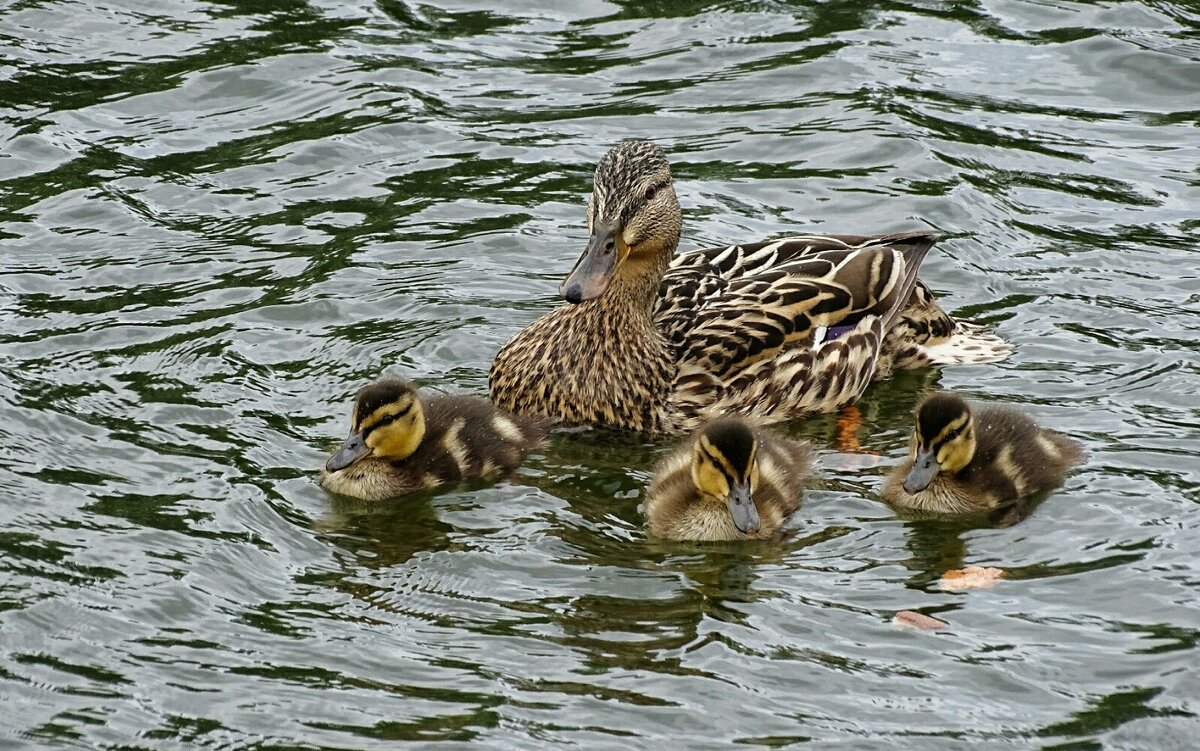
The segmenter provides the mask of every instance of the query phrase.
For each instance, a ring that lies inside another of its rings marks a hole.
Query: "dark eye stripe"
[[[396,413],[390,414],[379,420],[364,431],[364,437],[379,428],[392,423],[411,412],[414,405],[411,402],[406,408]]]
[[[719,458],[714,454],[705,449],[705,455],[713,466],[717,468],[721,475],[732,485],[742,481],[736,475],[736,470],[728,460],[723,457]],[[752,460],[750,464],[752,466],[754,462]],[[746,476],[749,477],[749,469]]]

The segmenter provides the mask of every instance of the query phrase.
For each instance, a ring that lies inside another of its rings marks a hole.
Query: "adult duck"
[[[559,290],[568,303],[535,320],[500,349],[489,373],[490,396],[497,405],[516,413],[544,415],[561,422],[664,434],[689,430],[720,414],[742,414],[764,423],[835,410],[857,400],[872,380],[898,367],[1001,360],[1009,352],[1006,343],[982,329],[950,318],[916,277],[922,259],[938,238],[927,232],[872,236],[807,236],[696,251],[675,258],[683,218],[664,151],[648,141],[632,140],[619,143],[598,162],[587,213],[590,236],[585,251]]]

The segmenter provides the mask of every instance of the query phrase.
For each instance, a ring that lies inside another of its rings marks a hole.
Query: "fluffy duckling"
[[[680,540],[723,541],[772,538],[800,504],[804,480],[813,461],[808,443],[782,438],[752,427],[740,418],[725,417],[706,424],[694,436],[660,464],[648,489],[644,508],[651,533],[659,537]]]
[[[909,458],[893,470],[882,490],[883,499],[897,507],[942,513],[970,513],[987,511],[1060,483],[1069,468],[1084,461],[1081,444],[1068,436],[1041,428],[1022,412],[1006,407],[971,405],[956,395],[940,391],[927,398],[917,409],[915,429],[911,441]]]
[[[421,490],[427,490],[469,479],[499,476],[516,468],[527,452],[538,445],[544,436],[549,422],[540,418],[511,415],[479,397],[441,395],[421,398],[410,384],[400,379],[384,379],[362,388],[356,397],[350,434],[319,475],[319,484],[328,491],[371,501],[381,500]]]

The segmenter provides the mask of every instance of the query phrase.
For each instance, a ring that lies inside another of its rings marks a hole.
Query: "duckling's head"
[[[669,163],[663,150],[655,144],[642,140],[627,140],[619,143],[603,156],[596,168],[592,193],[588,203],[587,219],[590,236],[585,250],[571,273],[560,287],[560,292],[568,302],[575,304],[600,297],[623,266],[650,269],[661,256],[670,256],[678,245],[682,221],[681,210],[672,183]]]
[[[940,392],[929,397],[918,407],[915,428],[910,448],[913,464],[903,483],[904,490],[912,495],[925,489],[939,472],[954,474],[967,466],[975,455],[976,446],[974,422],[968,403],[956,395]]]
[[[369,456],[398,460],[407,459],[417,448],[425,435],[425,418],[418,395],[411,385],[400,379],[384,379],[362,388],[356,397],[350,434],[341,447],[327,462],[326,471],[333,472],[342,470]]]
[[[725,505],[737,529],[744,534],[757,534],[761,526],[760,517],[751,495],[758,483],[757,438],[744,421],[734,418],[723,418],[710,423],[699,432],[694,442],[691,469],[692,479],[701,496],[702,502]]]

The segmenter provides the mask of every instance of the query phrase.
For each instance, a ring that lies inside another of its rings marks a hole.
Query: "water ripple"
[[[1200,509],[1196,246],[1200,13],[1180,2],[777,3],[739,2],[684,6],[596,2],[483,10],[433,3],[94,5],[54,0],[0,9],[0,36],[10,54],[0,68],[0,455],[0,629],[1,737],[9,746],[385,748],[403,740],[477,742],[503,747],[748,744],[1178,746],[1195,725],[1197,543]],[[945,236],[921,272],[951,310],[995,326],[1017,349],[1005,364],[898,375],[867,393],[853,452],[832,416],[786,427],[822,453],[792,540],[783,546],[670,545],[645,537],[637,502],[664,445],[618,434],[561,432],[508,482],[370,507],[326,497],[310,477],[345,431],[353,391],[382,372],[413,377],[432,390],[482,393],[494,350],[556,300],[557,284],[586,241],[582,204],[596,159],[614,140],[650,136],[670,149],[690,247],[804,230],[859,232],[936,228]],[[1085,443],[1090,459],[1016,528],[897,518],[876,497],[884,472],[905,453],[915,399],[941,386],[984,400],[1015,402]],[[992,590],[952,594],[935,585],[947,569],[998,565],[1008,576]],[[940,632],[899,631],[889,623],[899,610],[918,610],[948,622]]]

